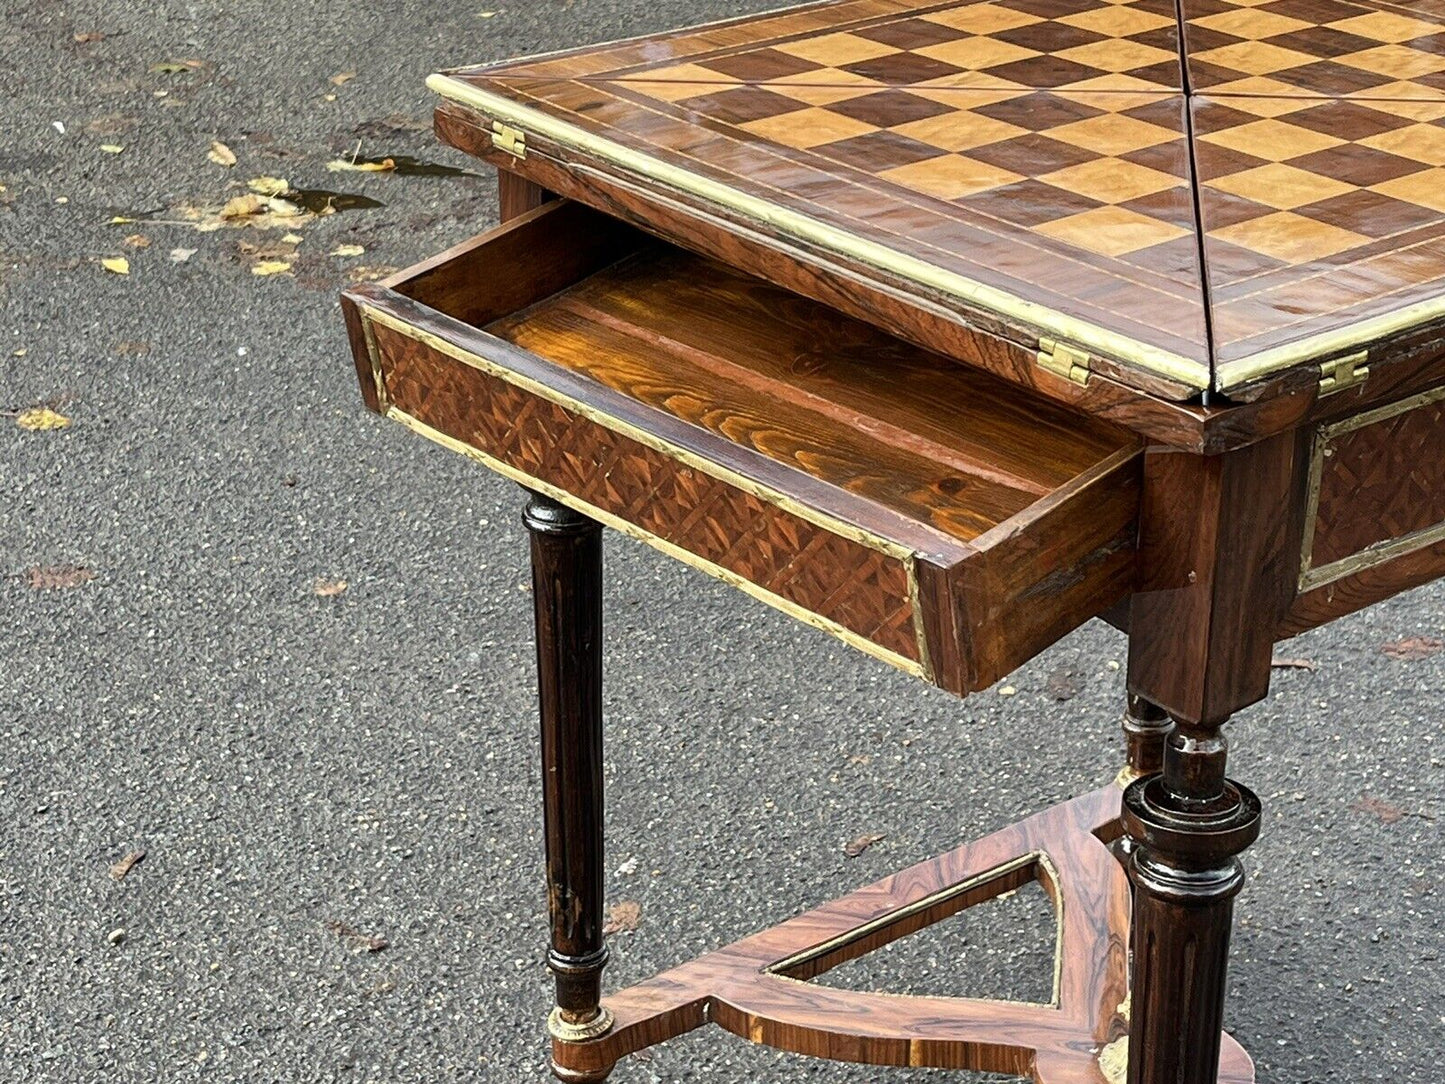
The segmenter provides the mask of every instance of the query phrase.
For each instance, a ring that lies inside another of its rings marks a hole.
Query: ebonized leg
[[[556,982],[556,1006],[548,1021],[553,1038],[573,1042],[602,1035],[612,1026],[611,1016],[600,1006],[601,974],[608,958],[602,935],[603,865],[601,527],[596,522],[541,495],[531,494],[523,519],[530,533],[539,681],[546,854],[551,934],[548,962]]]
[[[1165,745],[1163,772],[1134,781],[1125,792],[1123,825],[1134,846],[1129,865],[1135,896],[1132,933],[1134,980],[1127,1084],[1215,1084],[1218,1074],[1233,900],[1243,884],[1243,870],[1238,858],[1259,834],[1260,804],[1255,794],[1225,778],[1227,742],[1218,725],[1192,724],[1178,720]]]

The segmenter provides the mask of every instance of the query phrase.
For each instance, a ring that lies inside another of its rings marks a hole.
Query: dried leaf
[[[1417,660],[1437,655],[1445,646],[1445,641],[1431,637],[1410,637],[1398,641],[1382,644],[1381,651],[1389,657],[1400,660]]]
[[[73,34],[73,39],[76,43],[87,44],[98,42],[105,38],[105,34],[101,32],[83,32]]]
[[[340,72],[330,77],[329,82],[334,85],[338,86],[342,86],[356,77],[357,73],[353,71]]]
[[[142,848],[128,853],[110,867],[110,874],[112,878],[118,881],[122,880],[130,873],[133,868],[145,858],[147,852]]]
[[[140,249],[144,249],[150,247],[151,243],[149,237],[143,234],[136,233],[127,236],[123,239],[123,243],[129,247]]]
[[[396,161],[392,158],[388,157],[379,160],[359,159],[354,160],[342,159],[335,159],[327,163],[327,170],[333,172],[389,172],[396,169]]]
[[[381,937],[365,935],[345,923],[333,920],[326,923],[326,927],[344,941],[349,942],[359,949],[368,953],[376,953],[389,948],[389,942]]]
[[[137,126],[139,122],[137,118],[122,114],[109,114],[91,120],[84,126],[83,131],[88,134],[99,136],[113,136],[121,134]]]
[[[22,429],[29,431],[44,431],[62,429],[71,425],[71,419],[47,407],[36,407],[21,411],[16,417],[16,424]]]
[[[1313,672],[1317,671],[1318,665],[1314,660],[1303,658],[1280,657],[1276,656],[1271,660],[1271,667],[1278,669],[1301,669]]]
[[[149,354],[151,347],[150,342],[138,340],[125,340],[118,343],[115,348],[115,353],[119,356],[143,356]]]
[[[290,272],[292,265],[289,261],[281,260],[263,260],[251,266],[251,273],[256,276],[270,276]]]
[[[120,257],[111,257],[102,259],[101,264],[104,269],[109,272],[120,275],[128,275],[130,272],[129,260],[122,256]]]
[[[182,59],[153,63],[148,67],[148,71],[153,74],[179,74],[196,70],[204,66],[204,62],[197,59]]]
[[[356,283],[374,281],[395,273],[399,268],[389,265],[358,265],[348,270],[347,277],[350,281]]]
[[[856,858],[873,845],[887,837],[885,833],[867,833],[857,837],[845,846],[844,851],[847,858]]]
[[[219,141],[212,141],[207,154],[208,160],[215,164],[228,168],[234,166],[237,161],[236,155],[227,145]]]
[[[198,250],[194,248],[173,248],[168,255],[173,263],[183,263],[190,259]]]
[[[1402,810],[1380,799],[1367,795],[1362,795],[1351,807],[1352,811],[1367,813],[1375,816],[1384,824],[1393,824],[1398,822],[1406,815]]]
[[[358,244],[343,244],[337,246],[331,253],[332,256],[345,258],[350,257],[356,257],[364,254],[365,250],[363,246]]]
[[[26,570],[26,581],[28,586],[36,590],[63,590],[79,587],[95,579],[95,573],[88,568],[78,565],[55,565],[51,566],[33,566]]]
[[[300,234],[292,233],[287,233],[282,236],[281,241],[286,244],[293,245],[298,245],[302,243],[304,239]]]
[[[602,932],[604,937],[612,936],[619,933],[635,931],[639,928],[642,910],[639,902],[624,899],[609,909],[608,916]]]
[[[247,183],[249,189],[264,196],[282,196],[291,189],[290,183],[286,179],[264,175],[250,179]]]
[[[346,580],[338,579],[319,578],[314,585],[313,590],[317,596],[326,598],[337,597],[344,593],[349,588]]]

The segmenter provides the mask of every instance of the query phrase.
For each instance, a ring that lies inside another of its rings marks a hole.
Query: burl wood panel
[[[880,1065],[980,1070],[1024,1076],[1039,1084],[1122,1084],[1122,1040],[1127,1034],[1130,892],[1127,877],[1106,842],[1117,837],[1121,792],[1113,785],[1030,818],[993,835],[907,869],[843,898],[604,999],[617,1021],[609,1035],[584,1043],[553,1043],[555,1062],[579,1074],[603,1073],[621,1058],[711,1022],[746,1039],[799,1053]],[[810,981],[830,969],[1034,880],[1040,880],[1058,908],[1059,934],[1054,996],[1047,1005],[850,990]],[[1253,1084],[1253,1064],[1238,1043],[1225,1034],[1219,1084]]]

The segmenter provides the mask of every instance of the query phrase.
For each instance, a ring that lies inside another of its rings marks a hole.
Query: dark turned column
[[[532,493],[523,517],[530,534],[539,682],[546,855],[551,934],[548,962],[556,982],[556,1006],[549,1019],[549,1033],[561,1041],[580,1041],[603,1034],[612,1026],[611,1016],[600,1006],[601,976],[608,955],[603,938],[603,864],[601,527],[598,523],[546,497]]]
[[[1296,592],[1307,494],[1307,429],[1212,457],[1154,445],[1146,449],[1137,583],[1130,607],[1129,690],[1167,711],[1175,723],[1165,742],[1162,772],[1136,780],[1124,792],[1122,825],[1131,842],[1128,868],[1134,889],[1132,1002],[1128,1084],[1216,1084],[1226,990],[1226,968],[1234,901],[1244,881],[1239,857],[1260,833],[1260,803],[1253,793],[1226,778],[1227,744],[1221,729],[1230,716],[1267,695],[1274,641]]]
[[[1164,709],[1145,698],[1131,692],[1127,696],[1127,705],[1122,725],[1126,740],[1126,764],[1119,777],[1119,785],[1125,786],[1145,776],[1160,772],[1163,767],[1166,740],[1175,723]],[[1127,868],[1135,847],[1133,840],[1127,833],[1122,833],[1111,847],[1120,861]]]
[[[1245,877],[1238,856],[1256,840],[1260,826],[1260,802],[1251,791],[1225,778],[1227,743],[1218,726],[1177,723],[1167,742],[1163,773],[1136,780],[1125,792],[1123,823],[1134,845],[1128,868],[1135,891],[1132,940],[1134,974],[1128,1084],[1215,1084],[1219,1058],[1234,900]]]
[[[1173,721],[1163,708],[1141,696],[1129,693],[1123,722],[1127,751],[1127,766],[1125,770],[1130,782],[1140,777],[1157,773],[1163,770],[1166,740],[1174,725]]]

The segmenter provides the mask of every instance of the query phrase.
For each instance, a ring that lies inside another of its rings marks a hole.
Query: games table
[[[1445,0],[836,0],[664,35],[435,76],[438,135],[499,168],[503,225],[388,280],[348,290],[344,305],[366,404],[528,488],[540,683],[554,1010],[549,1023],[555,1072],[566,1081],[601,1081],[627,1055],[710,1021],[753,1041],[838,1060],[1007,1071],[1046,1084],[1249,1084],[1251,1060],[1221,1029],[1232,905],[1262,813],[1256,796],[1226,776],[1225,720],[1266,695],[1274,643],[1445,573]],[[961,695],[988,686],[1090,618],[1102,616],[1129,633],[1128,765],[1113,784],[604,999],[602,930],[601,526],[641,539],[893,665]],[[843,990],[810,982],[824,971],[1034,879],[1056,904],[1060,929],[1053,999],[1031,1005]]]

